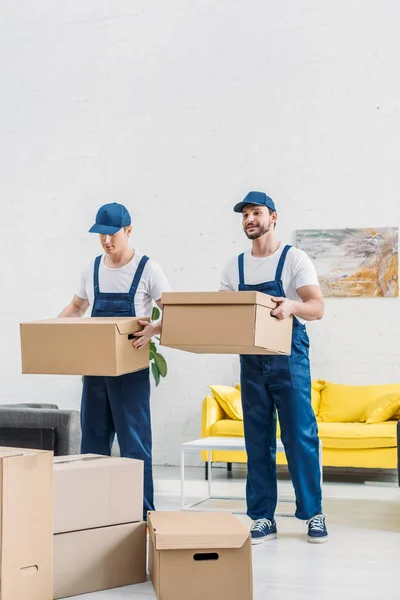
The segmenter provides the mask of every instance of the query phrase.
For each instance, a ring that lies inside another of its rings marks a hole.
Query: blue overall
[[[311,382],[309,356],[309,339],[305,327],[294,317],[291,355],[244,355],[240,356],[241,366],[241,385],[246,449],[248,456],[248,471],[246,491],[248,516],[254,520],[262,518],[273,520],[277,502],[276,444],[276,408],[278,412],[281,430],[281,438],[284,445],[290,473],[296,496],[296,517],[306,520],[322,512],[319,457],[319,441],[316,421],[311,405]],[[274,281],[253,285],[246,285],[244,273],[244,254],[238,257],[240,291],[256,290],[277,297],[285,297],[281,276],[289,247],[285,246],[279,261]]]
[[[81,453],[93,453],[110,456],[113,442],[116,432],[122,457],[144,460],[144,499],[143,514],[145,519],[148,510],[154,510],[153,495],[152,458],[152,441],[150,411],[150,388],[149,369],[143,370],[115,377],[95,376],[85,376],[83,385],[81,415],[82,438]],[[91,317],[119,317],[136,316],[134,302],[136,293],[145,265],[149,259],[145,255],[141,260],[134,276],[129,293],[102,293],[99,288],[99,270],[101,255],[95,259],[94,274],[94,299]]]

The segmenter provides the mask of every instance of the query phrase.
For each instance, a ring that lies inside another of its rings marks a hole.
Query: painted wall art
[[[324,296],[329,297],[395,297],[399,295],[398,278],[398,228],[368,228],[362,229],[302,230],[296,231],[296,246],[307,253],[314,262]]]

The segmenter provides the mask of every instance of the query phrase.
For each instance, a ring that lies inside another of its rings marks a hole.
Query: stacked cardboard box
[[[53,600],[53,546],[52,542],[53,514],[52,491],[53,467],[53,452],[0,447],[0,456],[0,596],[1,600]]]
[[[146,525],[143,521],[143,461],[131,459],[90,455],[57,457],[54,460],[54,599],[139,583],[146,580]]]

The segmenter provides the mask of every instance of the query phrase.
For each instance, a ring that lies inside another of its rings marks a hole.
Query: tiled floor
[[[329,542],[322,545],[308,544],[305,539],[306,529],[303,523],[293,518],[278,518],[278,539],[270,541],[253,549],[254,600],[398,600],[400,596],[400,581],[398,575],[400,560],[400,490],[394,477],[383,482],[376,481],[364,483],[340,483],[329,481],[324,484],[324,510],[328,516]],[[159,468],[155,471],[157,510],[179,510],[179,470],[174,468]],[[143,584],[80,596],[80,600],[148,600],[156,598],[150,581]],[[239,496],[244,493],[244,470],[236,469],[230,480],[223,469],[215,469],[215,490],[218,494]],[[187,469],[188,492],[192,498],[206,494],[204,472],[200,469]],[[279,494],[287,498],[293,497],[290,482],[279,481]],[[214,501],[214,508],[232,507],[232,503]],[[280,504],[278,510],[287,511],[293,504]],[[236,509],[244,508],[244,502],[238,500],[234,505]],[[250,524],[245,515],[237,517]]]

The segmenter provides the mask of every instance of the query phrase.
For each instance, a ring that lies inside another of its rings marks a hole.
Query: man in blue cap
[[[96,258],[82,275],[80,284],[71,302],[61,313],[59,317],[81,317],[91,305],[91,317],[122,317],[131,316],[147,317],[151,316],[153,300],[161,308],[161,295],[170,290],[167,279],[158,264],[131,248],[129,241],[132,229],[129,211],[122,204],[112,203],[100,207],[90,232],[99,234],[100,240],[104,253]],[[146,520],[147,511],[154,510],[153,491],[149,369],[114,377],[84,376],[81,412],[82,438],[81,452],[109,455],[116,432],[122,456],[144,460],[144,498],[143,515]],[[151,324],[147,321],[139,321],[143,327],[133,344],[138,349],[143,348],[148,351],[146,345],[152,337],[160,332],[160,323]]]
[[[247,513],[253,521],[251,532],[252,542],[256,544],[277,537],[277,528],[274,516],[277,500],[276,447],[276,409],[278,413],[282,439],[296,496],[296,516],[308,523],[307,540],[312,543],[326,542],[328,536],[322,507],[321,478],[319,462],[319,443],[317,426],[311,403],[311,384],[309,354],[309,341],[304,322],[321,319],[324,313],[324,302],[313,263],[303,251],[281,243],[276,237],[275,230],[278,215],[273,200],[263,192],[252,191],[233,208],[235,212],[241,213],[244,232],[252,242],[252,249],[233,259],[224,269],[221,282],[221,291],[254,290],[272,295],[277,304],[271,314],[281,320],[293,315],[293,330],[291,356],[241,355],[241,385],[246,449],[248,457],[248,470],[246,491]]]

